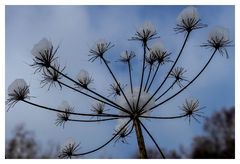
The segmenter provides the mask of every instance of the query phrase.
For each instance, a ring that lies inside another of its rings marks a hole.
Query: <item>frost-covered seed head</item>
[[[112,96],[116,98],[116,96],[121,96],[121,91],[120,86],[123,90],[125,86],[123,84],[122,86],[120,82],[118,82],[118,85],[115,81],[113,84],[110,84],[110,92],[109,96]]]
[[[43,67],[50,67],[52,62],[56,59],[55,55],[58,49],[58,47],[54,50],[53,51],[53,46],[51,41],[50,41],[45,38],[43,38],[36,44],[34,46],[31,52],[34,58],[33,57],[34,64],[32,64],[32,66],[37,68],[36,71],[38,71],[42,70]]]
[[[155,28],[153,24],[149,22],[147,22],[145,23],[137,29],[137,30],[134,37],[133,36],[131,40],[138,40],[143,42],[143,45],[145,45],[148,43],[146,42],[155,38],[154,36],[158,34],[157,33]]]
[[[102,39],[100,39],[100,40],[96,42],[90,50],[89,52],[90,52],[89,56],[92,57],[88,60],[91,61],[92,61],[92,62],[96,60],[96,59],[100,57],[100,61],[101,59],[105,53],[107,51],[115,45],[112,45],[111,42],[108,42]]]
[[[231,42],[229,38],[228,29],[227,29],[223,27],[217,26],[219,27],[216,27],[209,33],[207,43],[205,43],[201,45],[202,47],[211,48],[217,50],[222,55],[226,54],[227,59],[228,57],[228,51],[227,53],[226,47],[227,47],[231,46]]]
[[[138,101],[138,97],[140,89],[138,88],[133,88],[133,94],[131,93],[131,89],[126,90],[125,94],[133,110],[133,112],[138,112],[145,104],[151,97],[152,96],[151,94],[144,91],[141,92],[141,94],[138,105],[138,109],[136,109],[137,101]],[[132,112],[131,109],[123,96],[120,96],[117,100],[118,104],[130,112]],[[148,110],[154,106],[155,106],[155,98],[153,97],[150,102],[146,105],[142,111],[146,113],[143,113],[146,115],[150,115],[149,114]],[[125,112],[124,114],[126,114]]]
[[[112,135],[114,135],[118,134],[116,138],[115,143],[119,141],[121,141],[123,143],[127,143],[126,137],[128,136],[130,131],[128,126],[126,126],[126,125],[129,120],[130,119],[124,118],[122,119],[118,119],[118,122],[116,126],[114,131],[116,132]]]
[[[27,84],[24,79],[17,79],[13,81],[8,88],[8,97],[6,102],[9,106],[9,108],[14,106],[17,102],[23,100],[28,99],[31,97],[29,96],[28,96],[30,92],[29,90],[29,86]]]
[[[182,10],[180,14],[178,15],[177,20],[177,27],[174,29],[178,32],[182,32],[186,31],[189,32],[195,29],[197,29],[202,28],[207,26],[205,25],[200,23],[200,18],[196,8],[191,6],[189,6]]]
[[[154,64],[157,60],[157,56],[153,53],[151,53],[151,52],[147,54],[145,60],[146,62],[149,66],[153,66]]]
[[[162,42],[160,42],[153,44],[153,46],[151,48],[149,53],[156,57],[156,59],[158,62],[158,63],[162,65],[166,63],[167,62],[171,62],[169,55],[171,55],[166,51],[165,47]]]
[[[79,144],[78,144],[72,139],[68,139],[64,145],[63,145],[60,153],[59,158],[72,158],[72,156],[75,155],[73,154],[77,152],[79,148]]]
[[[81,85],[82,86],[77,85],[77,87],[82,88],[88,88],[89,84],[93,82],[93,79],[92,78],[86,70],[83,69],[82,68],[77,76],[76,80],[77,78],[77,80]]]
[[[126,50],[127,51],[123,51],[120,56],[120,61],[124,62],[125,63],[129,62],[131,59],[135,57],[135,55],[133,51],[130,51],[130,52]]]
[[[92,105],[92,109],[91,109],[94,113],[99,114],[103,114],[105,110],[105,104],[101,102],[96,102]]]
[[[57,114],[57,118],[55,123],[58,127],[58,125],[63,126],[63,129],[66,122],[67,122],[70,116],[70,113],[68,112],[73,112],[73,110],[74,112],[73,107],[70,106],[67,101],[63,101],[59,107],[58,108],[59,110],[64,111],[64,113],[60,112]]]

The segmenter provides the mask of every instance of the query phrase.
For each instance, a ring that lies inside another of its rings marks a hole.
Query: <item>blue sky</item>
[[[134,71],[134,83],[136,87],[139,83],[140,71],[139,71],[142,55],[141,43],[127,40],[134,35],[136,29],[145,22],[152,22],[156,28],[160,39],[172,55],[173,60],[179,51],[184,38],[184,34],[177,34],[172,30],[175,26],[177,16],[185,6],[6,6],[6,73],[5,77],[6,81],[6,91],[11,82],[18,78],[24,78],[30,85],[30,89],[31,95],[37,97],[30,100],[34,102],[53,107],[57,107],[63,100],[67,100],[72,105],[84,112],[88,112],[92,101],[89,99],[65,88],[61,90],[57,88],[53,88],[49,91],[45,88],[41,88],[39,82],[41,78],[38,74],[34,74],[34,70],[28,65],[32,63],[32,57],[30,52],[34,44],[44,37],[50,39],[54,45],[59,45],[60,47],[58,54],[61,65],[66,65],[66,71],[70,77],[75,78],[80,69],[87,69],[94,79],[93,87],[101,93],[107,95],[109,86],[112,81],[105,67],[98,62],[89,63],[88,60],[89,49],[96,40],[103,38],[111,42],[116,45],[107,53],[106,57],[112,61],[111,66],[118,78],[122,81],[128,82],[127,69],[122,63],[114,62],[118,59],[121,52],[127,49],[135,51],[137,55],[136,62],[133,67]],[[82,151],[92,149],[108,140],[112,135],[113,130],[116,125],[115,121],[107,123],[93,124],[78,124],[74,123],[66,124],[66,128],[56,127],[54,123],[57,114],[49,112],[38,110],[26,104],[18,103],[11,111],[6,113],[6,138],[10,137],[13,127],[20,123],[25,123],[30,130],[34,130],[37,137],[42,143],[52,140],[61,144],[68,138],[73,138],[77,141],[81,142]],[[198,98],[201,106],[206,106],[205,112],[205,116],[210,116],[211,113],[223,107],[230,107],[234,105],[234,47],[227,49],[231,58],[227,59],[217,54],[207,69],[199,78],[196,82],[176,98],[168,102],[159,109],[155,110],[151,115],[175,115],[179,113],[179,108],[186,98]],[[198,72],[211,55],[211,51],[198,46],[207,40],[208,33],[214,26],[222,26],[228,28],[231,40],[234,40],[234,6],[194,6],[197,8],[203,23],[208,24],[207,28],[194,31],[191,35],[188,41],[181,60],[179,61],[178,66],[184,66],[187,70],[187,76],[189,80]],[[174,149],[180,145],[189,146],[192,137],[201,133],[202,124],[193,121],[190,126],[187,120],[181,119],[173,121],[153,121],[143,121],[161,146],[166,149]],[[133,133],[128,139],[129,144],[112,144],[98,152],[85,157],[87,158],[110,157],[115,158],[129,158],[137,149],[137,144]],[[159,72],[158,81],[162,80],[164,72],[170,67],[166,67]],[[146,135],[146,145],[149,147],[154,147],[151,141]],[[175,87],[167,97],[177,91],[180,88]],[[150,44],[154,44],[153,40]]]

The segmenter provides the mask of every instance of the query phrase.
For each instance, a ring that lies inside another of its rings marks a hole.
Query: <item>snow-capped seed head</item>
[[[17,102],[23,100],[28,99],[31,97],[29,96],[28,96],[30,92],[29,90],[29,86],[27,84],[24,79],[17,79],[13,81],[8,88],[8,97],[6,102],[9,106],[9,108],[14,106]]]
[[[127,125],[126,125],[129,120],[130,119],[124,118],[122,119],[118,119],[118,122],[114,130],[115,131],[113,135],[114,135],[118,134],[116,138],[115,143],[118,141],[121,141],[123,143],[127,143],[126,138],[129,134],[130,131]]]
[[[105,110],[105,103],[99,102],[98,101],[96,102],[92,105],[92,109],[91,109],[94,113],[99,114],[103,114]]]
[[[166,49],[162,42],[158,42],[154,44],[153,44],[151,48],[149,53],[156,57],[156,59],[158,62],[158,63],[162,65],[166,63],[167,62],[171,62],[169,55],[171,54],[167,53]]]
[[[135,57],[135,53],[132,51],[130,51],[130,52],[126,50],[127,51],[123,51],[120,56],[120,61],[124,62],[128,62],[133,58]]]
[[[116,96],[121,96],[121,91],[120,86],[123,90],[125,86],[123,84],[122,86],[120,82],[118,82],[118,85],[115,81],[113,84],[110,84],[110,91],[109,89],[110,93],[109,96],[112,96],[116,98]]]
[[[229,42],[229,37],[228,30],[226,28],[222,27],[215,27],[209,34],[209,39],[208,39],[211,44],[212,42],[212,45],[216,48],[217,48],[225,46],[225,44]]]
[[[151,22],[147,22],[145,23],[137,29],[137,30],[134,37],[133,36],[131,40],[138,40],[143,42],[143,45],[146,45],[147,41],[148,41],[155,38],[154,36],[158,34],[157,33],[156,30],[154,26]]]
[[[153,97],[150,102],[146,105],[147,101],[151,98],[152,95],[151,94],[146,92],[142,90],[141,93],[140,97],[139,102],[138,101],[138,97],[140,89],[138,88],[133,88],[133,94],[131,93],[131,89],[127,89],[125,93],[126,96],[132,108],[134,113],[138,113],[141,108],[145,105],[143,111],[145,115],[149,115],[149,114],[148,110],[154,106],[155,106],[155,98]],[[120,96],[117,100],[118,104],[130,112],[132,112],[131,109],[123,96]],[[138,102],[138,108],[136,108],[137,102]],[[124,114],[126,114],[125,112]]]
[[[201,45],[202,47],[211,48],[217,50],[222,55],[226,54],[227,59],[228,57],[228,53],[226,47],[227,47],[231,46],[231,42],[233,41],[230,41],[229,36],[228,29],[227,29],[223,27],[217,26],[209,33],[207,43],[205,43]]]
[[[34,45],[33,50],[32,48],[31,52],[34,57],[33,62],[34,60],[34,64],[31,65],[37,68],[36,72],[37,71],[39,71],[44,67],[50,67],[51,63],[56,59],[55,55],[58,49],[58,48],[55,50],[53,50],[53,46],[51,41],[50,41],[45,38],[42,38],[38,43]]]
[[[153,53],[149,52],[149,54],[148,52],[145,58],[146,63],[150,66],[153,66],[154,64],[157,60],[157,56]]]
[[[73,107],[70,106],[67,101],[63,101],[59,107],[58,108],[59,110],[64,111],[64,113],[62,112],[57,113],[57,118],[55,122],[56,125],[59,126],[57,125],[63,126],[64,129],[65,124],[68,120],[70,116],[70,113],[68,112],[73,112],[73,110],[74,112]]]
[[[37,44],[35,44],[31,52],[33,56],[37,58],[41,58],[43,54],[49,53],[51,50],[53,46],[51,41],[50,41],[45,38],[41,39]]]
[[[92,62],[96,60],[96,59],[100,57],[100,61],[101,59],[106,51],[107,51],[115,45],[110,44],[112,43],[110,42],[108,42],[102,39],[101,39],[97,41],[90,50],[89,52],[91,53],[88,55],[92,57],[88,60],[91,61],[92,61]]]
[[[62,147],[61,150],[59,157],[60,158],[72,158],[72,156],[75,155],[73,154],[77,152],[79,148],[79,144],[78,144],[72,139],[68,139]]]
[[[182,32],[186,31],[189,32],[195,29],[202,28],[206,26],[206,25],[200,23],[200,18],[196,8],[191,6],[189,6],[182,10],[180,14],[178,15],[177,20],[177,27],[174,29],[178,32]]]
[[[86,70],[83,69],[82,68],[77,76],[76,80],[77,78],[77,80],[81,85],[82,86],[77,85],[77,87],[82,88],[88,88],[89,84],[93,82],[93,79],[92,78]]]

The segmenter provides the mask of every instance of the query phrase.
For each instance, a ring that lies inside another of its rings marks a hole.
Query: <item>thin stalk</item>
[[[106,118],[108,119],[103,119],[91,120],[87,120],[73,119],[69,119],[66,121],[79,122],[85,122],[90,123],[90,122],[94,123],[97,122],[101,122],[113,120],[120,119],[118,118]]]
[[[182,114],[184,115],[174,116],[146,116],[142,115],[138,117],[144,118],[155,119],[174,119],[186,117],[188,114]]]
[[[145,70],[145,66],[146,52],[146,46],[148,45],[145,44],[143,45],[144,49],[143,59],[142,72],[140,84],[140,87],[138,96],[136,108],[138,109],[139,102],[141,94],[143,82],[144,74]]]
[[[160,103],[149,109],[149,111],[150,111],[165,103],[173,98],[179,94],[183,91],[197,79],[206,68],[207,67],[214,56],[217,50],[218,49],[215,49],[212,55],[208,61],[202,69],[189,83],[184,87],[176,93]],[[144,111],[143,113],[145,113]]]
[[[117,106],[123,110],[125,110],[124,108],[114,102],[107,98],[92,90],[88,88],[84,88],[84,86],[83,88],[92,93],[96,95],[109,102],[110,103],[111,103]],[[50,66],[52,69],[60,74],[64,77],[76,84],[80,86],[82,86],[81,84],[69,77],[60,71],[59,71],[52,66]],[[130,114],[130,112],[126,110],[126,111],[125,112],[129,114]]]
[[[190,34],[190,32],[188,32],[183,44],[181,49],[175,61],[174,62],[174,63],[169,71],[167,75],[161,84],[154,93],[149,99],[142,107],[140,111],[143,111],[144,107],[148,104],[157,93],[159,91],[166,81],[168,77],[172,71],[181,55],[183,51],[183,49],[184,49],[188,38]]]
[[[132,78],[131,69],[130,60],[127,62],[128,64],[129,77],[130,81],[131,92],[133,95],[133,89]]]
[[[94,116],[109,117],[123,118],[130,117],[128,116],[119,115],[111,114],[90,114],[80,113],[72,112],[68,112],[61,110],[59,110],[57,109],[44,106],[34,103],[31,102],[26,100],[20,100],[26,103],[34,106],[37,107],[47,110],[61,113],[65,113],[75,115],[84,116],[91,117],[89,116]]]
[[[133,99],[133,88],[132,79],[131,68],[131,64],[129,59],[127,63],[128,63],[129,76],[130,82],[131,91],[132,97]],[[135,105],[134,101],[132,101],[133,105],[133,109],[135,109]]]
[[[147,159],[147,154],[145,146],[144,139],[141,128],[140,124],[140,120],[138,119],[134,119],[136,120],[133,120],[134,125],[137,139],[138,143],[140,158],[145,159]]]
[[[155,98],[155,103],[157,101],[163,96],[175,85],[177,81],[175,80],[169,88],[156,99]]]
[[[148,92],[153,82],[158,71],[160,66],[160,64],[159,62],[155,71],[151,81],[147,89],[147,93]]]
[[[116,133],[110,140],[109,140],[104,144],[101,146],[97,148],[87,152],[75,154],[71,155],[74,156],[79,156],[89,154],[97,151],[101,149],[107,145],[112,141],[114,140],[114,137],[115,139],[117,135],[130,123],[131,119]]]
[[[84,95],[93,99],[101,102],[106,104],[110,106],[118,109],[123,111],[124,112],[126,112],[122,110],[122,109],[109,103],[106,101],[100,99],[92,96],[79,90],[64,83],[60,81],[58,81],[60,84],[66,87],[78,92]]]
[[[108,64],[106,60],[102,57],[101,59],[102,59],[108,70],[112,76],[114,80],[118,86],[125,99],[128,104],[130,109],[132,110],[130,111],[133,111],[132,107],[129,102],[126,96],[118,82],[116,78]]]
[[[165,159],[165,157],[162,151],[157,143],[153,137],[144,125],[140,120],[140,123],[149,136],[152,140],[160,153],[163,159]]]
[[[150,65],[149,72],[148,73],[147,80],[145,84],[144,91],[145,91],[149,81],[152,69],[152,65]]]

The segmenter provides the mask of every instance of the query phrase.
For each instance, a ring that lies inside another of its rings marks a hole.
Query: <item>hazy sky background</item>
[[[107,53],[106,58],[112,61],[111,66],[119,79],[124,82],[128,82],[127,67],[116,61],[123,50],[133,50],[137,55],[134,66],[134,74],[135,86],[139,86],[140,71],[139,71],[142,55],[142,48],[140,42],[128,41],[134,34],[137,28],[145,22],[152,22],[155,26],[162,41],[174,59],[179,51],[184,38],[184,34],[175,34],[174,29],[177,16],[185,6],[6,6],[6,89],[17,78],[24,78],[30,85],[30,95],[37,97],[30,100],[34,102],[51,107],[58,107],[62,101],[66,100],[78,110],[82,112],[89,112],[92,101],[88,98],[67,89],[52,88],[48,92],[47,87],[41,88],[39,81],[42,77],[38,74],[34,74],[34,69],[29,66],[32,62],[31,50],[34,44],[44,37],[50,39],[55,46],[60,45],[58,53],[61,65],[66,65],[66,71],[69,76],[75,78],[80,69],[86,69],[94,79],[93,87],[99,92],[108,95],[109,84],[113,82],[104,65],[97,61],[93,63],[88,62],[89,49],[95,41],[102,38],[112,42],[116,46]],[[112,121],[108,123],[67,123],[64,129],[54,125],[56,113],[43,111],[23,103],[19,103],[6,114],[6,138],[10,138],[12,129],[19,123],[25,123],[28,129],[34,131],[41,144],[51,140],[61,144],[67,139],[72,138],[81,143],[81,153],[101,145],[111,137],[117,121]],[[188,98],[198,98],[201,106],[206,106],[204,115],[209,117],[211,113],[224,107],[230,107],[234,105],[234,48],[228,48],[229,59],[217,54],[206,70],[196,82],[174,99],[157,109],[152,115],[176,115],[180,113],[179,107]],[[211,51],[198,46],[207,40],[208,32],[215,26],[223,26],[229,29],[230,37],[234,41],[234,6],[196,6],[199,12],[203,23],[208,24],[209,27],[192,32],[178,66],[184,66],[187,70],[186,76],[190,80],[202,67],[211,55]],[[163,120],[148,120],[144,122],[161,147],[167,149],[174,149],[180,145],[189,146],[192,137],[201,133],[202,124],[193,121],[190,126],[185,118],[173,121]],[[138,150],[134,132],[128,139],[129,144],[113,143],[96,153],[84,157],[86,158],[110,157],[115,158],[129,158]],[[166,68],[160,69],[155,85],[163,78],[162,74],[171,65],[167,64]],[[147,147],[153,147],[151,140],[145,134]],[[179,88],[175,87],[165,98],[176,92]],[[151,40],[150,44],[156,42]]]

